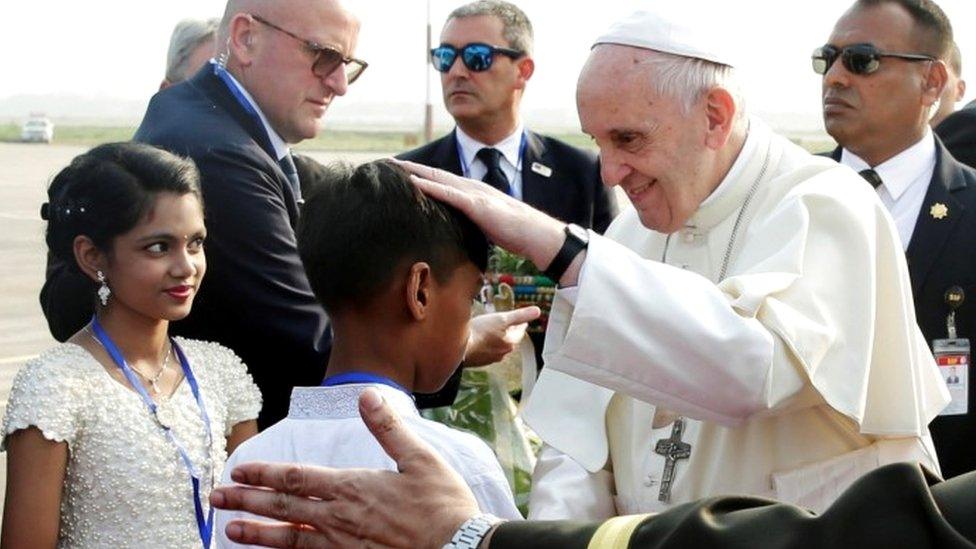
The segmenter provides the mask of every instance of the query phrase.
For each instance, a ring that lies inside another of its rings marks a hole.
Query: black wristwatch
[[[557,284],[561,278],[576,257],[582,252],[587,249],[589,241],[589,234],[587,230],[580,226],[575,224],[567,224],[564,230],[565,234],[565,239],[562,246],[547,268],[542,273]]]

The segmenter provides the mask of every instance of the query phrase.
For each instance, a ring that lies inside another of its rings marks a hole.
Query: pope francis
[[[919,462],[939,470],[926,425],[948,401],[948,393],[915,322],[905,258],[893,222],[871,188],[854,172],[827,159],[812,156],[748,115],[736,81],[734,62],[694,18],[674,14],[670,1],[651,12],[639,12],[620,21],[596,42],[578,80],[577,101],[582,128],[599,146],[604,184],[623,188],[631,202],[603,237],[554,220],[479,183],[417,165],[408,165],[422,190],[463,210],[498,244],[529,257],[560,282],[550,318],[544,353],[546,364],[525,411],[525,418],[545,442],[535,473],[529,517],[590,519],[663,510],[673,505],[723,493],[766,496],[822,511],[859,476],[884,464],[901,461]]]

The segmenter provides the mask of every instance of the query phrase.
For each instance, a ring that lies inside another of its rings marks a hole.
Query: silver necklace
[[[172,352],[172,343],[170,343],[169,348],[166,353],[161,366],[157,372],[151,376],[145,373],[133,365],[128,366],[150,384],[152,393],[156,395],[161,393],[158,383],[168,366]],[[85,326],[85,330],[94,341],[100,346],[104,347],[99,339],[94,335],[89,326]]]

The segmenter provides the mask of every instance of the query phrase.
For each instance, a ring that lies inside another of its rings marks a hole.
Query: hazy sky
[[[5,28],[0,34],[0,99],[17,94],[60,93],[145,100],[155,91],[164,72],[165,52],[172,27],[180,18],[220,16],[225,0],[168,0],[156,3],[143,0],[13,0],[5,4]],[[833,24],[850,4],[850,0],[701,0],[703,18],[726,23],[727,43],[744,57],[741,72],[751,107],[758,111],[818,113],[820,78],[810,70],[809,53],[827,39]],[[355,109],[358,102],[416,102],[419,114],[425,95],[425,42],[426,0],[346,0],[346,5],[363,20],[357,56],[371,63],[367,72],[332,109]],[[599,0],[595,1],[516,0],[533,22],[536,34],[536,69],[524,102],[524,109],[561,108],[574,110],[575,80],[592,42],[611,22],[639,7],[653,5],[652,1]],[[976,0],[942,0],[940,4],[953,22],[965,63],[976,58]],[[464,2],[456,0],[430,0],[435,43],[447,13]],[[435,107],[441,109],[439,80],[431,78]],[[976,96],[976,81],[974,77],[967,99]]]

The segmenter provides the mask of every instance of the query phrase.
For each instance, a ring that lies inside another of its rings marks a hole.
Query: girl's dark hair
[[[129,231],[147,214],[159,193],[192,194],[201,199],[198,170],[192,161],[142,143],[122,142],[101,145],[73,159],[70,165],[57,174],[48,188],[48,202],[42,206],[41,217],[48,221],[46,242],[52,255],[70,265],[77,267],[73,252],[73,244],[76,237],[82,235],[89,237],[100,250],[110,254],[113,239]]]

